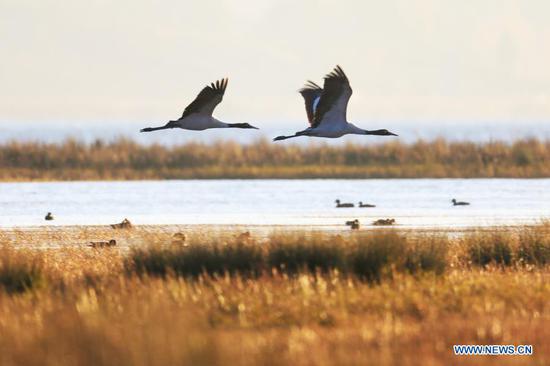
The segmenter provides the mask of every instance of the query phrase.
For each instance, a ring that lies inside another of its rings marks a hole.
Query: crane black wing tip
[[[287,139],[287,136],[278,136],[274,138],[273,141],[279,141]]]
[[[229,78],[228,77],[224,77],[213,82],[209,85],[208,84],[206,88],[208,88],[213,91],[218,92],[225,92],[225,91],[227,87]]]
[[[300,90],[299,88],[298,92],[301,94],[313,91],[322,91],[322,89],[319,85],[314,82],[310,80],[308,80]]]
[[[323,88],[316,83],[310,80],[308,80],[305,84],[304,88],[312,89],[316,89],[320,90]]]
[[[324,79],[337,78],[343,79],[347,81],[348,80],[347,77],[342,68],[340,65],[336,65],[334,69],[328,74],[324,77],[326,78]]]

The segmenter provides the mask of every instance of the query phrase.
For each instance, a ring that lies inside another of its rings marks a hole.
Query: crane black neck
[[[257,128],[252,126],[248,123],[229,123],[228,122],[227,127],[232,128],[252,129],[257,129]]]
[[[366,135],[386,135],[389,133],[387,133],[388,131],[384,129],[379,129],[381,130],[364,130]]]

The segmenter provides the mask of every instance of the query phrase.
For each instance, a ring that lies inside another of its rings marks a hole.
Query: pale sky
[[[221,120],[274,124],[280,121],[305,121],[303,103],[297,91],[308,78],[322,83],[322,77],[337,64],[341,65],[350,79],[354,92],[349,107],[348,118],[353,121],[368,120],[550,120],[550,0],[517,0],[315,1],[279,0],[229,1],[78,0],[0,0],[0,121],[7,121],[136,121],[163,121],[177,117],[205,84],[225,76],[230,79],[224,101],[214,113]]]

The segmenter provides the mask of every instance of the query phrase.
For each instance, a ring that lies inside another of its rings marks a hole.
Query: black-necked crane
[[[453,204],[453,206],[466,206],[471,204],[468,202],[457,201],[457,200],[453,198],[451,201]]]
[[[361,201],[359,201],[359,203],[358,207],[363,208],[372,208],[376,207],[376,205],[365,203],[364,203]]]
[[[354,204],[352,203],[340,203],[342,202],[338,199],[335,200],[336,206],[336,208],[350,208],[354,207]]]
[[[293,135],[276,137],[273,141],[278,141],[301,136],[306,136],[332,138],[338,138],[348,134],[367,135],[390,136],[397,136],[397,135],[385,129],[373,130],[368,130],[362,129],[347,121],[346,115],[348,102],[352,94],[352,90],[347,77],[339,65],[332,72],[325,76],[323,89],[312,81],[308,81],[304,87],[299,91],[305,101],[305,105],[308,118],[310,125],[307,129],[297,132]]]
[[[149,127],[141,129],[141,132],[148,132],[166,129],[179,128],[189,130],[200,131],[215,128],[231,128],[254,129],[259,129],[247,123],[229,123],[223,122],[213,117],[212,114],[217,105],[222,101],[228,82],[227,77],[203,88],[194,101],[189,104],[185,109],[182,115],[179,119],[170,121],[164,126],[156,127]]]

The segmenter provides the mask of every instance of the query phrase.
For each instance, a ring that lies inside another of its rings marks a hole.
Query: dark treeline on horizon
[[[118,180],[161,179],[314,178],[489,178],[501,177],[534,178],[550,177],[550,140],[523,139],[510,143],[496,141],[480,143],[467,142],[450,142],[443,139],[428,142],[420,140],[409,144],[395,141],[379,144],[349,144],[334,146],[324,143],[308,145],[276,144],[263,139],[247,145],[229,141],[219,141],[212,143],[188,143],[173,146],[151,145],[141,145],[129,139],[120,139],[113,142],[96,141],[92,143],[84,143],[73,140],[57,143],[23,142],[13,141],[0,144],[0,181],[54,180]]]

